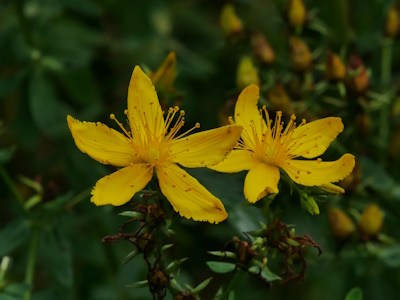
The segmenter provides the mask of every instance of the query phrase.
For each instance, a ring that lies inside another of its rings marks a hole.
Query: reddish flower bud
[[[275,54],[269,43],[261,32],[258,32],[252,35],[251,39],[253,50],[254,55],[263,63],[267,65],[271,65],[275,60]]]
[[[369,77],[366,69],[360,57],[356,55],[352,55],[349,59],[347,69],[348,76],[346,84],[351,91],[356,94],[364,94],[367,89],[369,85]]]
[[[311,69],[312,65],[312,58],[311,53],[308,46],[307,45],[304,41],[296,37],[290,37],[289,39],[290,51],[290,59],[292,67],[295,71],[303,72],[308,70]]]

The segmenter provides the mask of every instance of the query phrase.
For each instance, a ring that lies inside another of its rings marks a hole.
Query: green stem
[[[221,295],[216,297],[215,300],[221,300],[228,299],[229,297],[230,292],[232,291],[235,286],[237,282],[241,277],[243,273],[240,269],[237,269],[231,278],[231,279],[227,287]]]
[[[68,204],[68,208],[70,208],[82,201],[89,197],[91,192],[92,188],[88,188],[77,195],[70,200]]]
[[[26,300],[31,298],[31,292],[33,288],[34,270],[35,266],[36,256],[38,245],[40,231],[36,228],[33,233],[30,245],[28,256],[28,260],[26,269],[25,280],[25,284],[29,285],[30,286],[30,290],[25,294],[24,299]]]
[[[23,198],[16,186],[7,173],[1,164],[0,165],[0,174],[6,184],[12,192],[17,200],[22,206],[23,208],[25,203]]]
[[[391,79],[391,73],[392,55],[393,41],[391,38],[387,38],[383,41],[382,47],[382,51],[381,72],[381,82],[382,86],[386,87],[389,83]]]
[[[381,84],[384,89],[387,89],[391,79],[391,72],[393,40],[391,38],[387,38],[383,41],[382,48],[381,75]],[[380,122],[379,135],[383,143],[383,149],[381,159],[381,163],[385,164],[387,159],[386,150],[388,146],[389,136],[389,125],[390,109],[391,105],[389,100],[389,103],[382,106],[380,114]],[[385,90],[385,92],[391,100],[390,91]]]

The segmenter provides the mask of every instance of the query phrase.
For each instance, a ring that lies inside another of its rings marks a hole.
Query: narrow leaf
[[[232,263],[220,262],[211,261],[207,262],[207,264],[210,268],[213,271],[217,273],[226,273],[231,272],[236,269],[236,265]]]

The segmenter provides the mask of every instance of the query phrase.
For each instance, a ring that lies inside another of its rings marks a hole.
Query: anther
[[[321,163],[322,161],[321,157],[320,159],[319,157],[317,160],[317,163]]]
[[[185,111],[183,110],[181,110],[180,113],[181,116],[184,116],[185,115]]]
[[[125,116],[126,115],[128,115],[128,110],[126,108],[124,111]]]
[[[200,123],[196,123],[195,126],[196,128],[200,128]]]
[[[111,120],[115,120],[115,115],[114,114],[110,114],[110,118]]]

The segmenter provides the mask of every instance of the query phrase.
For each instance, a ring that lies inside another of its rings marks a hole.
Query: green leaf
[[[125,265],[126,264],[136,257],[136,256],[141,253],[137,250],[139,249],[135,249],[129,253],[123,260],[121,263],[121,265]]]
[[[180,285],[174,278],[172,278],[169,283],[169,285],[172,289],[177,291],[184,292],[184,288],[181,286]]]
[[[248,271],[253,274],[261,276],[263,279],[269,282],[277,280],[281,280],[282,278],[270,271],[268,267],[266,266],[261,267],[257,266],[253,266],[248,269]]]
[[[72,198],[74,194],[75,193],[71,191],[57,197],[51,201],[45,203],[44,206],[45,209],[53,210],[58,209],[63,209]]]
[[[119,216],[129,217],[131,218],[142,219],[144,218],[143,214],[139,213],[140,212],[128,211],[124,211],[119,214]]]
[[[208,251],[208,253],[215,256],[224,257],[235,259],[236,259],[237,256],[236,253],[235,253],[228,251]]]
[[[289,244],[290,245],[296,247],[300,246],[300,244],[296,241],[292,239],[288,238],[287,240]]]
[[[164,252],[174,246],[174,244],[167,244],[165,245],[161,248],[161,251]]]
[[[10,253],[16,248],[28,240],[31,231],[30,222],[24,219],[17,219],[7,224],[0,232],[0,257]]]
[[[27,200],[24,205],[24,208],[29,210],[30,209],[42,201],[42,196],[37,194],[38,195],[34,195]]]
[[[395,245],[388,247],[384,248],[378,252],[378,256],[383,262],[385,264],[389,267],[396,268],[396,267],[400,267],[400,245]]]
[[[39,129],[53,137],[58,137],[66,133],[68,129],[66,120],[66,116],[71,113],[71,109],[67,107],[63,102],[59,102],[52,84],[40,70],[36,70],[30,79],[29,90],[29,103],[33,120]]]
[[[135,282],[133,283],[125,286],[127,287],[136,288],[140,288],[148,286],[148,280],[145,280],[141,281]]]
[[[27,177],[23,176],[19,176],[19,180],[26,185],[30,187],[36,191],[38,193],[42,193],[42,189],[43,191],[41,184],[36,181],[33,180]]]
[[[183,259],[176,260],[170,263],[167,267],[165,271],[169,274],[171,274],[177,270],[183,262],[187,260],[189,258],[181,258]]]
[[[192,288],[191,292],[196,294],[203,290],[203,289],[207,287],[207,285],[211,282],[212,278],[213,277],[211,277],[207,279],[202,282],[197,286],[193,289]]]
[[[234,271],[236,267],[236,265],[232,263],[222,262],[209,261],[207,264],[211,270],[217,273],[226,273]]]
[[[0,293],[0,300],[4,300],[13,299],[17,300],[18,299],[23,299],[24,296],[26,292],[28,292],[31,288],[29,285],[25,284],[10,284],[5,287],[3,291],[5,293],[3,294]]]
[[[356,288],[351,289],[348,293],[345,298],[345,300],[362,300],[363,298],[362,290],[358,287],[354,287]]]
[[[14,144],[13,146],[6,148],[1,149],[0,152],[0,164],[3,164],[8,162],[12,157],[16,149],[16,147]]]
[[[58,236],[53,232],[46,232],[42,241],[42,249],[41,253],[44,255],[45,259],[46,265],[52,273],[57,281],[61,284],[66,287],[71,287],[73,283],[73,278],[72,259],[71,248],[67,240],[62,237]]]

